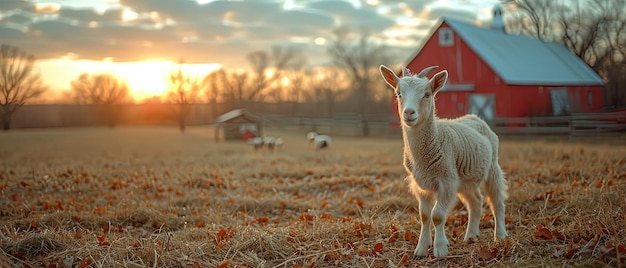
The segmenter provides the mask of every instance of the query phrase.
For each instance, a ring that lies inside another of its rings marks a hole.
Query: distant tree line
[[[184,59],[180,60],[165,79],[169,82],[168,90],[160,101],[172,104],[172,117],[176,122],[181,132],[185,131],[186,120],[190,112],[191,104],[206,103],[216,109],[218,102],[232,108],[252,108],[250,104],[268,102],[289,104],[283,114],[297,114],[299,106],[303,103],[314,103],[318,108],[313,116],[332,116],[339,105],[343,105],[342,110],[349,106],[354,113],[364,113],[390,110],[390,99],[373,89],[379,87],[381,82],[377,77],[376,68],[380,63],[392,61],[391,55],[385,52],[384,46],[379,39],[365,31],[354,33],[344,29],[336,29],[335,38],[328,47],[328,53],[334,60],[331,66],[314,67],[307,65],[307,58],[302,50],[290,46],[284,47],[276,46],[267,51],[253,51],[245,56],[251,68],[245,70],[223,68],[210,73],[203,77],[196,77],[184,70]],[[46,88],[42,85],[38,74],[34,73],[33,67],[35,60],[33,56],[8,45],[2,45],[2,78],[0,88],[3,97],[0,101],[2,110],[0,114],[4,129],[9,129],[12,117],[16,110],[27,102],[43,94]],[[77,104],[86,104],[98,107],[96,122],[113,127],[118,124],[120,113],[119,106],[130,101],[129,85],[110,73],[84,73],[71,82],[71,92],[69,97]],[[363,134],[368,135],[367,118],[364,118]]]
[[[610,108],[626,107],[626,0],[501,0],[501,3],[508,7],[512,14],[508,22],[508,28],[511,32],[525,34],[539,39],[562,44],[583,60],[603,78],[606,83],[603,102],[605,107]]]

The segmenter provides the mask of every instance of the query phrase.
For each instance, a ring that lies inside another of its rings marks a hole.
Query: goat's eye
[[[425,98],[427,98],[431,96],[431,93],[429,92],[425,92],[424,97]]]

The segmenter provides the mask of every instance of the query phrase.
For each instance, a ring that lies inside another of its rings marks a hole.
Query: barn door
[[[551,89],[550,92],[554,116],[565,115],[571,113],[572,107],[568,96],[568,92],[566,88],[561,88],[557,89]]]
[[[489,123],[494,119],[495,115],[495,94],[468,94],[468,113],[476,115],[483,119]]]

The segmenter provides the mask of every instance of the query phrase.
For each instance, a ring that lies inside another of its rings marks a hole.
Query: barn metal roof
[[[522,85],[603,85],[604,82],[595,71],[582,60],[562,45],[541,40],[521,35],[510,34],[497,30],[479,27],[475,25],[444,17],[441,22],[445,21],[507,84]]]
[[[231,120],[238,117],[243,116],[247,118],[252,120],[257,121],[257,117],[253,115],[245,109],[241,108],[242,109],[235,109],[225,113],[217,117],[217,122],[219,123],[223,123]]]

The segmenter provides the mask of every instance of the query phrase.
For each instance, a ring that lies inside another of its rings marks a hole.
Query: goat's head
[[[387,84],[394,89],[397,98],[398,106],[398,113],[404,126],[411,127],[420,126],[428,117],[434,115],[434,96],[443,86],[447,80],[448,74],[446,70],[441,71],[436,74],[429,80],[427,75],[438,66],[433,66],[426,68],[417,74],[411,74],[407,67],[402,67],[402,77],[398,77],[394,72],[382,64],[379,68],[382,76]]]

